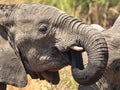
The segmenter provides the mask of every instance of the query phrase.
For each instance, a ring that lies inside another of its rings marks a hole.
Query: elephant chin
[[[43,72],[41,72],[41,74],[43,78],[44,79],[48,81],[50,83],[54,84],[58,84],[60,80],[59,73],[58,71],[53,72],[47,71]]]
[[[36,79],[45,80],[49,82],[50,83],[55,84],[55,85],[59,83],[60,80],[59,73],[58,71],[50,71],[38,72],[34,72],[28,71],[29,76],[30,75],[32,79]]]
[[[84,50],[77,47],[77,51],[76,49],[73,49],[73,48],[66,52],[67,56],[69,59],[69,65],[71,63],[72,65],[72,61],[75,61],[76,59],[76,67],[80,69],[80,70],[84,69],[83,61],[82,57],[82,53]],[[57,69],[51,69],[53,70],[45,71],[40,73],[41,77],[40,79],[43,79],[44,81],[44,79],[53,84],[58,84],[60,80],[59,73]]]

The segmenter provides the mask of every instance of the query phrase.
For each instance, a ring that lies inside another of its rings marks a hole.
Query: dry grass
[[[41,81],[37,79],[38,80],[34,80],[29,77],[31,76],[28,76],[28,81],[29,79],[28,84],[26,87],[22,88],[18,88],[11,86],[8,85],[8,86],[7,90],[77,90],[78,84],[73,80],[70,70],[71,72],[71,69],[69,65],[68,67],[64,68],[61,70],[60,71],[60,77],[61,79],[59,84],[57,85],[53,85],[49,83],[46,81]]]

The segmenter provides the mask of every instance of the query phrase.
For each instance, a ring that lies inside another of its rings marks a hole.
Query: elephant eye
[[[39,27],[39,31],[43,33],[44,34],[45,34],[47,30],[48,30],[46,25],[42,25]]]

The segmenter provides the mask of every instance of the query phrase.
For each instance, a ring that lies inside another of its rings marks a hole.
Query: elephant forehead
[[[45,5],[37,4],[28,4],[30,5],[26,4],[22,4],[20,7],[16,8],[16,10],[14,12],[14,19],[17,21],[21,22],[28,21],[32,21],[32,22],[36,20],[40,20],[47,19],[48,20],[54,17],[54,19],[56,15],[56,17],[62,12],[64,12],[54,7]]]

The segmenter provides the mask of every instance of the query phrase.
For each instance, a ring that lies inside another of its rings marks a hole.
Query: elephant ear
[[[10,46],[8,35],[8,33],[4,27],[0,25],[0,82],[4,82],[2,83],[13,85],[18,87],[22,87],[26,85],[27,83],[27,77],[24,66],[23,65],[19,55],[16,54],[14,49],[13,48],[11,44]]]

